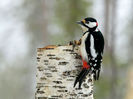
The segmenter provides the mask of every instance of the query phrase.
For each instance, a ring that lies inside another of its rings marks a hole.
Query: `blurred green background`
[[[105,48],[103,64],[101,76],[99,81],[95,82],[94,93],[95,99],[133,99],[133,61],[132,63],[133,57],[133,43],[132,45],[133,39],[133,0],[3,0],[0,4],[0,99],[34,99],[36,80],[35,76],[36,74],[36,49],[52,44],[66,44],[70,41],[75,40],[79,40],[82,35],[82,32],[80,28],[76,23],[76,21],[81,20],[86,17],[90,16],[96,18],[99,24],[99,28],[102,32],[105,38]]]

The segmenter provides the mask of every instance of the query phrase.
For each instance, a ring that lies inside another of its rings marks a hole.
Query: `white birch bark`
[[[72,46],[68,45],[69,46],[48,46],[44,48],[38,48],[37,53],[37,76],[36,74],[37,83],[35,97],[35,99],[94,99],[93,96],[93,76],[90,74],[88,74],[86,78],[81,87],[82,87],[82,89],[78,89],[78,83],[75,88],[73,88],[74,82],[77,76],[81,70],[82,66],[81,58],[79,54],[79,49],[77,46],[73,52],[72,50]]]

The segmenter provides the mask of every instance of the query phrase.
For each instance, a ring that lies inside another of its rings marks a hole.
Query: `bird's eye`
[[[89,24],[89,21],[86,21],[87,24]]]

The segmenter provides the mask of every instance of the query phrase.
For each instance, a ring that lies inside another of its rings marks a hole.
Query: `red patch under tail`
[[[83,68],[87,69],[91,68],[90,67],[87,62],[82,59],[83,64]]]

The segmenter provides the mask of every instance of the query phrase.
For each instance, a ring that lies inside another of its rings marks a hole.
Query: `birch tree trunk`
[[[75,47],[74,51],[72,51],[72,46],[70,45],[66,46],[49,46],[42,48],[38,48],[37,53],[37,76],[36,74],[37,83],[35,97],[35,99],[94,99],[93,96],[93,76],[92,74],[88,74],[86,78],[81,87],[82,87],[82,89],[78,89],[78,84],[74,89],[73,87],[76,76],[78,75],[81,70],[82,66],[81,58],[79,54],[79,46]]]

